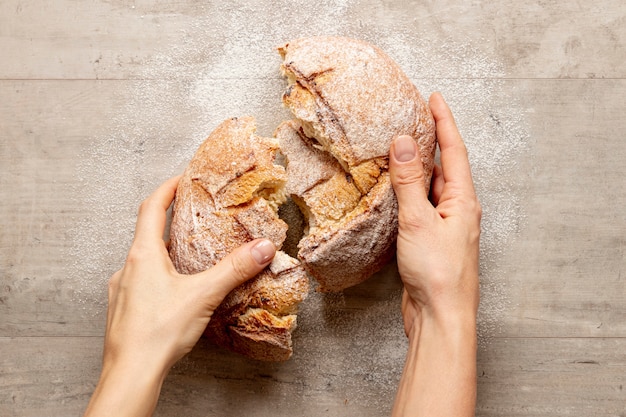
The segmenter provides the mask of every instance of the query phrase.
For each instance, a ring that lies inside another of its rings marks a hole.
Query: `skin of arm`
[[[408,416],[417,417],[474,416],[476,400],[476,317],[479,303],[478,266],[481,210],[474,188],[466,148],[458,131],[452,114],[440,93],[431,95],[429,103],[435,121],[442,167],[435,166],[431,188],[432,205],[425,193],[423,168],[413,139],[407,136],[394,139],[390,153],[390,174],[399,205],[399,232],[397,246],[398,267],[404,286],[402,302],[402,313],[409,346],[406,361],[392,413],[393,417]]]
[[[182,275],[177,273],[169,257],[166,245],[162,238],[166,222],[166,212],[174,197],[179,177],[175,177],[166,182],[140,205],[134,239],[123,267],[110,278],[108,293],[109,301],[101,376],[84,415],[85,417],[106,416],[150,416],[155,409],[162,384],[171,366],[193,348],[209,322],[213,312],[232,289],[256,275],[269,264],[275,253],[275,248],[270,241],[262,239],[249,242],[234,251],[211,269],[195,275]]]

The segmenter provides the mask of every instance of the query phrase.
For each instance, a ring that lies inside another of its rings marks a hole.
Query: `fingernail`
[[[255,245],[251,250],[251,254],[254,259],[259,265],[263,265],[273,258],[275,251],[275,246],[271,241],[267,240],[262,240]]]
[[[397,137],[394,141],[394,155],[396,160],[400,162],[406,162],[410,161],[415,158],[417,150],[415,142],[412,137],[405,135]]]

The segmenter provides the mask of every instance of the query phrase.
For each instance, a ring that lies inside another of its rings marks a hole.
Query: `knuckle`
[[[475,241],[479,239],[481,234],[481,228],[482,208],[480,204],[476,198],[468,198],[464,205],[466,216],[466,226],[468,231],[468,235],[471,241]]]
[[[135,264],[139,263],[148,257],[147,252],[148,252],[145,246],[135,242],[131,247],[127,255],[126,262],[128,264]]]
[[[148,209],[146,208],[150,205],[149,198],[144,200],[140,203],[140,204],[138,208],[138,215],[142,216],[141,215]]]
[[[471,216],[479,222],[482,217],[482,207],[478,200],[475,196],[468,198],[466,202],[465,201],[466,210]]]
[[[479,223],[483,214],[483,210],[481,205],[476,195],[472,193],[470,194],[466,192],[461,190],[455,194],[455,198],[459,207],[462,208],[462,212],[466,214],[467,217],[478,220]]]
[[[446,145],[446,151],[451,152],[457,155],[463,156],[465,158],[469,157],[468,156],[468,149],[466,145],[460,136],[458,136],[457,140],[454,140],[453,143],[450,143]]]
[[[392,176],[392,181],[394,185],[398,186],[402,186],[418,184],[423,185],[425,180],[423,170],[419,169],[414,166],[405,166],[407,167],[402,167],[395,170]]]
[[[400,210],[398,214],[398,224],[399,230],[414,231],[423,228],[423,221],[421,217],[416,214],[413,210]]]
[[[151,197],[149,197],[147,198],[141,202],[138,208],[138,216],[141,216],[151,209],[155,204],[155,200]]]
[[[140,251],[133,247],[132,246],[128,253],[126,259],[126,264],[135,264],[139,262],[142,257],[140,253],[139,254]]]
[[[461,139],[454,145],[457,147],[458,151],[459,152],[465,155],[468,155],[468,149],[465,143],[459,135],[459,139]]]

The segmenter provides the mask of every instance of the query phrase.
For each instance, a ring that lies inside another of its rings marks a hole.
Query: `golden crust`
[[[282,194],[281,189],[287,179],[284,168],[273,163],[278,146],[277,141],[256,136],[254,118],[228,119],[215,129],[194,155],[180,181],[177,189],[170,232],[170,255],[177,270],[185,274],[196,273],[208,269],[241,244],[260,237],[270,238],[279,249],[285,238],[287,226],[276,214],[276,208],[259,195]],[[308,292],[308,278],[298,261],[278,252],[272,264],[256,277],[231,292],[215,312],[206,331],[216,343],[252,358],[275,361],[288,359],[292,352],[291,332],[295,327],[295,312],[297,304],[305,298]],[[254,328],[254,316],[263,317],[255,323],[264,323]],[[249,319],[242,321],[244,315]]]
[[[401,135],[411,135],[420,146],[427,174],[431,173],[435,146],[434,121],[427,105],[413,84],[393,60],[377,47],[363,41],[340,37],[323,36],[295,40],[280,47],[279,51],[283,58],[282,70],[292,83],[283,96],[283,102],[304,125],[307,135],[315,137],[348,170],[372,159],[387,158],[390,145],[394,137]]]
[[[298,245],[300,262],[279,251],[271,265],[256,277],[232,291],[216,310],[205,332],[218,344],[255,359],[275,361],[288,359],[292,355],[291,334],[296,326],[295,308],[308,294],[308,279],[304,269],[317,279],[320,291],[338,291],[361,282],[377,271],[394,255],[397,230],[397,203],[388,172],[388,153],[392,139],[403,134],[412,136],[417,143],[429,186],[433,167],[436,141],[434,121],[427,105],[415,87],[397,65],[379,49],[365,42],[339,37],[318,37],[292,41],[278,49],[283,58],[282,70],[291,82],[282,99],[297,119],[281,123],[272,139],[255,136],[254,118],[246,117],[224,121],[199,148],[180,181],[175,200],[171,230],[170,255],[178,272],[189,274],[206,270],[243,243],[259,237],[269,238],[279,249],[285,240],[287,225],[276,216],[277,208],[289,193],[308,219],[308,229]],[[274,164],[275,154],[280,149],[285,156],[287,168]]]
[[[433,167],[436,142],[434,121],[427,105],[416,88],[398,66],[381,49],[362,41],[338,37],[315,37],[295,40],[280,47],[279,52],[283,58],[282,70],[291,83],[283,96],[283,102],[298,120],[284,123],[277,130],[276,135],[287,158],[288,191],[310,219],[308,234],[300,241],[298,257],[320,285],[320,291],[338,291],[361,282],[378,270],[392,257],[397,230],[397,205],[388,174],[388,155],[392,139],[403,134],[413,137],[418,146],[425,172],[428,192]],[[319,143],[314,147],[293,144],[299,141],[305,144]],[[316,164],[306,163],[314,159]]]

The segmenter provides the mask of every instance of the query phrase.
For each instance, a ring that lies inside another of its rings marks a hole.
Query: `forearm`
[[[151,416],[156,406],[163,381],[166,373],[158,370],[162,368],[147,365],[138,360],[125,363],[119,362],[109,366],[104,366],[100,379],[85,413],[83,417],[116,416],[120,417],[133,416]]]
[[[449,416],[462,417],[474,415],[476,398],[476,316],[471,314],[459,315],[437,319],[424,314],[415,323],[409,335],[409,348],[405,365],[393,411],[393,417],[408,416],[416,417],[420,416],[437,417]]]

